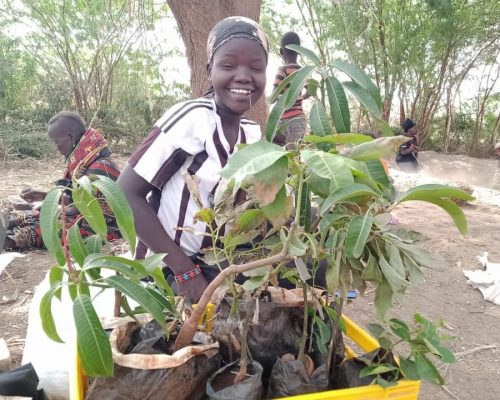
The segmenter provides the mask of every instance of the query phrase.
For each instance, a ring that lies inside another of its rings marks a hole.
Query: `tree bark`
[[[186,55],[191,73],[191,86],[192,98],[200,97],[206,92],[209,86],[206,67],[207,61],[206,44],[209,32],[217,22],[227,17],[238,15],[247,17],[259,21],[262,0],[177,0],[166,0],[176,20],[178,28],[186,49]],[[260,124],[262,130],[264,131],[267,118],[267,108],[264,95],[248,112],[247,116]]]

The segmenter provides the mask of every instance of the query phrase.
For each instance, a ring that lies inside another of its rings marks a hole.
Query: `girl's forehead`
[[[217,51],[214,55],[214,57],[234,56],[245,55],[252,55],[254,59],[256,55],[257,56],[262,59],[263,63],[267,61],[266,53],[262,48],[259,43],[253,40],[246,38],[234,38],[221,45]]]

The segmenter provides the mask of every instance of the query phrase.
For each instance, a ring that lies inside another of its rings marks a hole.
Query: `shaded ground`
[[[395,308],[393,314],[409,320],[415,312],[419,312],[434,320],[444,319],[446,323],[445,333],[453,337],[449,344],[458,355],[458,362],[441,371],[446,375],[446,390],[424,384],[420,398],[425,400],[444,399],[474,399],[495,400],[500,397],[500,307],[484,301],[479,291],[472,289],[466,282],[461,269],[470,269],[478,267],[475,257],[487,251],[491,261],[500,262],[500,207],[476,205],[465,208],[469,224],[469,235],[464,239],[453,226],[448,216],[438,208],[414,201],[400,206],[394,213],[400,222],[426,234],[429,239],[425,244],[427,248],[444,255],[449,262],[448,268],[442,271],[426,270],[426,284],[411,288],[403,304]],[[33,252],[14,261],[0,277],[0,336],[7,340],[16,363],[20,362],[28,315],[28,309],[34,288],[41,280],[52,263],[51,257],[46,252]],[[46,188],[62,173],[61,160],[0,165],[0,176],[4,177],[0,191],[0,200],[17,193],[22,188],[33,185]],[[425,163],[446,176],[453,172],[454,164],[456,168],[484,174],[484,168],[496,165],[492,160],[485,166],[474,163],[479,160],[464,158],[446,158],[443,164],[439,164],[439,156],[434,153],[423,159]],[[363,325],[373,320],[373,291],[355,300],[345,311]],[[475,350],[470,354],[459,354],[485,345],[496,345],[497,348]],[[3,304],[3,298],[10,299],[17,289],[19,294],[14,301]],[[483,182],[470,182],[478,185]],[[34,170],[37,175],[31,177]]]

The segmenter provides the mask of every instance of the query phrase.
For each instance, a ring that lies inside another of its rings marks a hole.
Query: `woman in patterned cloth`
[[[63,179],[54,182],[59,186],[71,187],[72,178],[79,178],[85,175],[99,175],[108,177],[114,181],[118,178],[119,172],[115,164],[111,159],[111,150],[101,133],[91,128],[87,129],[85,122],[77,113],[66,111],[61,111],[50,119],[48,125],[48,134],[60,153],[66,158],[66,168]],[[36,208],[34,203],[43,201],[47,193],[43,191],[34,189],[26,189],[20,195],[32,209],[24,210],[11,210],[4,222],[5,242],[3,248],[7,250],[25,251],[37,248],[44,248],[39,221],[39,212]],[[72,205],[71,192],[67,191],[64,197],[65,213],[70,225],[79,217],[77,209]],[[111,212],[105,208],[105,217],[108,227],[108,241],[120,237],[115,220]],[[79,224],[82,236],[89,236],[94,234],[84,219]]]

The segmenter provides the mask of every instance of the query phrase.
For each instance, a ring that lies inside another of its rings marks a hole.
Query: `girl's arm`
[[[118,180],[133,211],[136,230],[139,237],[144,244],[155,253],[167,253],[164,260],[170,269],[177,275],[192,270],[195,266],[192,261],[168,235],[165,231],[156,213],[147,201],[146,196],[154,187],[135,172],[131,166],[127,164],[120,176]],[[197,301],[207,285],[205,278],[200,274],[194,278],[177,285],[179,294],[186,294],[193,301]]]

